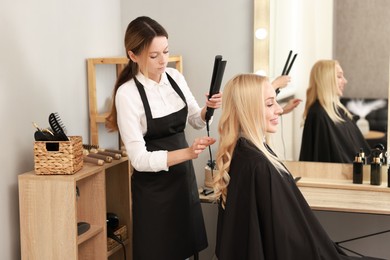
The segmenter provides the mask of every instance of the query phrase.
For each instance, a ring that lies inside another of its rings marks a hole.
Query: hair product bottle
[[[373,154],[373,157],[371,165],[370,184],[373,185],[381,185],[381,166],[382,166],[380,158],[380,151],[374,150],[372,154]]]
[[[363,182],[363,163],[362,158],[358,152],[355,157],[355,159],[353,163],[353,183],[356,184],[362,184]]]
[[[387,187],[389,187],[390,189],[390,165],[388,166],[387,177]]]

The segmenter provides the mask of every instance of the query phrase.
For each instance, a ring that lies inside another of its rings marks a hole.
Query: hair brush
[[[55,113],[51,113],[49,116],[49,123],[51,127],[55,137],[57,141],[69,141],[69,139],[65,133],[66,130],[64,125],[63,124],[59,115],[56,111]]]

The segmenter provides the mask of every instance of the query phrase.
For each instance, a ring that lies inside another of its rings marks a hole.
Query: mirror
[[[318,59],[338,59],[349,82],[344,92],[344,97],[359,98],[387,98],[389,86],[389,65],[390,39],[384,39],[390,36],[388,25],[390,5],[386,0],[360,1],[346,0],[322,1],[314,1],[306,0],[298,1],[278,0],[274,1],[264,0],[254,0],[254,31],[263,27],[267,33],[265,38],[261,39],[254,37],[254,60],[253,64],[255,72],[265,72],[271,79],[281,74],[289,50],[293,50],[298,56],[291,73],[292,83],[280,93],[286,92],[285,99],[294,95],[304,101],[311,67]],[[291,144],[291,152],[292,156],[287,156],[287,160],[296,160],[299,155],[302,131],[301,126],[304,102],[294,112],[291,117],[293,132],[291,140],[284,140],[287,145]],[[335,24],[339,23],[353,25],[352,29]],[[364,31],[355,35],[356,28],[360,28]],[[370,24],[374,26],[375,30],[369,29]],[[385,21],[378,18],[383,14]],[[361,49],[353,50],[353,46]],[[289,129],[284,124],[282,128]],[[339,11],[343,15],[336,15]],[[357,10],[350,11],[353,7]],[[372,47],[378,43],[378,47]],[[359,61],[354,60],[357,56]],[[387,127],[387,138],[389,136]]]

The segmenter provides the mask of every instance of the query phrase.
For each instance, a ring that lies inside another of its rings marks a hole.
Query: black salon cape
[[[335,246],[322,227],[296,185],[291,175],[287,171],[280,174],[263,153],[253,146],[246,139],[240,138],[235,149],[229,173],[231,178],[228,186],[227,203],[224,211],[220,205],[218,216],[216,254],[219,260],[313,260],[362,259],[354,257],[347,256]]]
[[[356,125],[344,112],[340,111],[340,115],[346,121],[336,124],[332,121],[324,109],[317,100],[311,107],[305,121],[302,138],[302,139],[299,161],[306,161],[327,162],[342,163],[352,163],[356,155],[359,151],[362,147],[366,156],[370,156],[370,149],[369,145]]]

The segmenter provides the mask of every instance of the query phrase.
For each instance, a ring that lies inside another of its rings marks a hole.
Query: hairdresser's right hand
[[[290,112],[296,108],[302,101],[301,99],[293,98],[292,99],[291,98],[283,108],[283,113],[281,114],[286,114]]]
[[[271,82],[272,85],[275,90],[279,88],[283,88],[287,86],[290,82],[291,81],[291,77],[287,75],[281,75],[283,76],[279,76]]]
[[[206,107],[217,109],[221,107],[222,103],[222,92],[219,92],[213,95],[213,96],[209,98],[209,94],[207,93],[205,94],[206,98]]]
[[[216,139],[211,137],[203,136],[205,137],[200,137],[195,139],[193,143],[189,148],[190,150],[193,154],[193,158],[198,158],[198,155],[205,149],[216,142]]]

